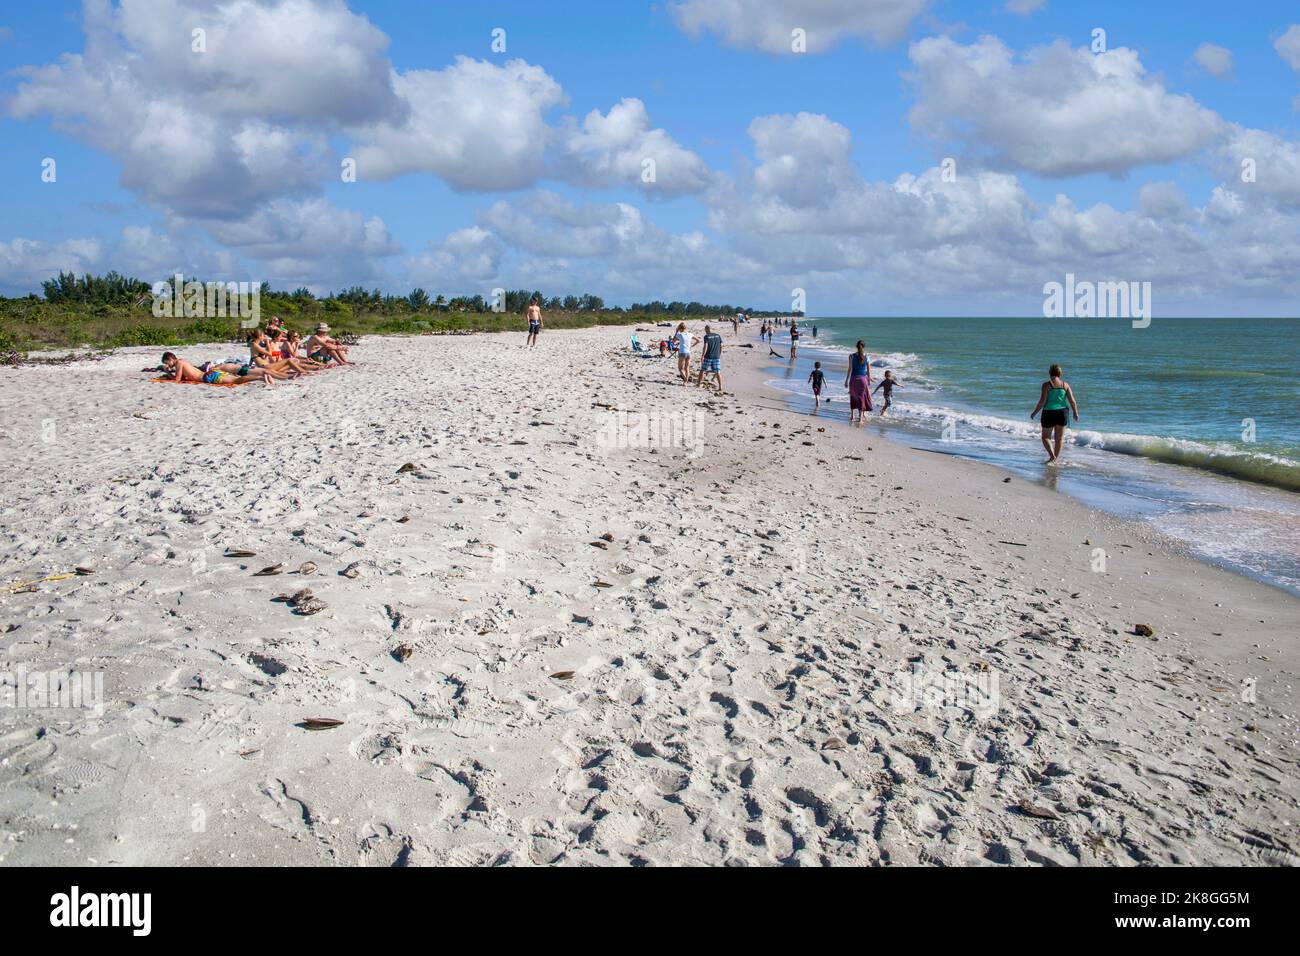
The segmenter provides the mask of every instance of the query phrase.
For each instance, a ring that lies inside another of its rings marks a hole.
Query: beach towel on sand
[[[197,382],[178,382],[174,379],[163,377],[156,377],[149,380],[153,382],[180,384],[193,384],[206,385],[214,387],[222,387],[231,388],[236,387],[240,384],[251,384],[249,383],[219,383]]]

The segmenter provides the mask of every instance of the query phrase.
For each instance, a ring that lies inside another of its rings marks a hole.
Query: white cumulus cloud
[[[543,173],[546,153],[553,135],[545,114],[564,101],[562,87],[541,68],[517,59],[499,65],[462,56],[443,70],[417,70],[394,74],[394,88],[408,109],[398,121],[386,119],[355,127],[357,176],[367,180],[385,180],[413,172],[434,173],[459,190],[506,190],[527,187]]]
[[[709,187],[714,177],[704,160],[678,143],[662,128],[653,128],[643,101],[626,97],[604,114],[594,109],[580,123],[570,122],[560,145],[559,174],[573,182],[600,187],[619,185],[636,187],[647,194],[668,197],[698,193]]]
[[[121,165],[121,183],[161,209],[183,215],[235,218],[271,198],[309,193],[329,171],[327,137],[342,124],[364,116],[400,114],[403,105],[393,91],[384,51],[388,40],[365,19],[350,12],[340,0],[236,0],[218,5],[204,0],[122,0],[119,6],[95,0],[85,5],[86,51],[64,55],[57,63],[19,69],[20,84],[5,106],[16,119],[50,116],[55,125],[110,155]],[[207,31],[197,43],[192,31]]]
[[[1052,177],[1100,172],[1118,174],[1141,165],[1164,163],[1188,157],[1225,135],[1225,121],[1190,97],[1169,92],[1159,79],[1149,76],[1134,50],[1118,48],[1098,54],[1060,42],[1033,49],[1019,59],[998,38],[986,36],[966,46],[946,37],[926,38],[909,48],[918,99],[909,116],[914,127],[939,141],[963,146],[978,159]]]
[[[1286,32],[1277,39],[1274,44],[1275,49],[1279,55],[1292,69],[1300,71],[1300,23],[1289,27]]]
[[[1194,53],[1194,59],[1198,65],[1210,75],[1221,78],[1229,76],[1232,72],[1233,66],[1233,53],[1226,48],[1207,42],[1200,45]]]
[[[429,243],[424,250],[408,259],[404,268],[409,285],[444,294],[479,294],[489,298],[490,284],[498,280],[504,248],[500,240],[488,230],[477,226],[454,231],[442,241]]]

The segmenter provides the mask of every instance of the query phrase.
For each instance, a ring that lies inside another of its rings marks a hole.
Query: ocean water
[[[847,399],[842,384],[848,355],[859,338],[865,342],[878,380],[887,367],[902,384],[886,419],[872,418],[872,428],[917,447],[987,461],[1045,483],[1103,509],[1148,522],[1207,559],[1300,594],[1300,378],[1300,319],[1155,319],[1143,330],[1122,319],[962,318],[822,318],[804,322],[797,361],[787,361],[788,329],[777,332],[770,381],[802,409],[812,407],[807,379],[813,361],[822,360],[833,400],[820,414],[847,418]],[[1060,363],[1080,405],[1081,421],[1071,423],[1061,464],[1045,467],[1037,422],[1029,419],[1051,362]]]

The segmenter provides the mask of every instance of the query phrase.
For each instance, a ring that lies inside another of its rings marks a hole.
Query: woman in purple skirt
[[[872,410],[870,391],[870,363],[865,351],[865,343],[860,339],[856,345],[856,352],[851,355],[845,382],[850,397],[850,424],[859,425],[863,423],[864,413]]]

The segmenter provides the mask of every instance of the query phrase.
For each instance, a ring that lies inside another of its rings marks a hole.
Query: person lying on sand
[[[347,358],[347,350],[328,335],[329,329],[327,324],[321,323],[316,326],[315,333],[306,340],[305,348],[309,358],[315,361],[324,363],[331,359],[345,365],[352,364]]]
[[[205,363],[197,367],[205,375],[215,371],[238,377],[246,376],[264,372],[279,381],[288,380],[291,376],[286,373],[272,370],[268,368],[259,368],[250,362],[228,361],[219,363]]]
[[[251,374],[240,375],[215,369],[204,372],[168,351],[162,357],[162,364],[166,371],[166,377],[178,382],[216,384],[241,384],[257,381],[261,381],[268,385],[274,384],[276,378],[264,370],[257,370]]]

